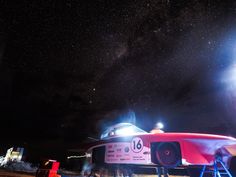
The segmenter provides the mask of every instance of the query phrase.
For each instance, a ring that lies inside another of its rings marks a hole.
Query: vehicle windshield
[[[147,133],[147,132],[139,128],[132,124],[128,123],[119,123],[121,124],[117,124],[108,128],[108,129],[103,132],[100,138],[103,139],[104,139],[116,136],[123,136],[135,134],[143,134]]]

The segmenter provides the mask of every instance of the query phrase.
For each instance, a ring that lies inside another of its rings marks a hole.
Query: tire
[[[181,159],[182,159],[181,155],[180,146],[178,142],[155,142],[151,144],[151,154],[152,162],[160,166],[170,168],[178,166],[181,164]]]

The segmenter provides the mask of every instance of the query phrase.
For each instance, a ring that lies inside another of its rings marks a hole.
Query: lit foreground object
[[[117,124],[108,128],[105,132],[103,132],[100,138],[103,139],[112,138],[110,137],[122,136],[142,134],[146,133],[148,133],[143,130],[129,123],[121,123]]]
[[[59,177],[61,176],[57,174],[58,168],[59,170],[60,162],[58,162],[55,160],[48,160],[46,161],[41,164],[40,165],[40,166],[36,173],[36,177]]]
[[[174,173],[181,169],[183,169],[190,172],[190,176],[194,177],[197,176],[203,176],[205,172],[211,170],[214,175],[220,177],[220,172],[217,170],[222,170],[230,176],[232,176],[228,170],[231,166],[231,162],[236,160],[236,139],[231,137],[207,134],[187,133],[160,133],[154,134],[148,133],[131,124],[125,123],[115,125],[107,129],[102,135],[100,140],[89,145],[86,153],[92,155],[87,157],[87,162],[95,166],[104,167],[113,167],[117,165],[122,166],[125,168],[132,168],[136,167],[143,168],[156,168],[158,167],[170,170]],[[197,168],[198,174],[192,174]],[[232,169],[231,173],[235,173],[236,169]]]
[[[13,147],[9,149],[8,149],[6,154],[5,157],[1,157],[0,160],[0,166],[4,166],[8,164],[10,162],[20,162],[22,158],[24,150],[24,148],[19,147],[15,148]]]
[[[156,123],[155,127],[149,132],[154,134],[157,133],[164,133],[164,131],[162,130],[164,127],[164,126],[161,122],[157,122],[159,123]]]

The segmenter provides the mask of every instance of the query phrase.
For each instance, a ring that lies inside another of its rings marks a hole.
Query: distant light
[[[117,129],[115,132],[116,135],[122,135],[120,136],[125,135],[129,135],[135,133],[134,129],[130,126],[131,127],[120,128],[122,129]]]
[[[224,73],[221,81],[225,84],[226,84],[226,85],[228,89],[233,91],[234,90],[236,89],[236,65],[232,65],[234,66],[229,67]]]
[[[86,158],[91,157],[91,154],[87,153],[83,154],[85,155],[75,156],[68,156],[67,159],[75,159]]]
[[[165,128],[164,127],[163,123],[159,122],[156,124],[156,126],[157,128],[161,129]]]

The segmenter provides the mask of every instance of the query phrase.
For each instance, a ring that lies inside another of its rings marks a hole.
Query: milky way
[[[208,1],[175,1],[155,0],[133,1],[89,1],[79,2],[71,0],[66,1],[26,2],[19,4],[13,2],[1,1],[0,35],[1,79],[1,122],[11,128],[17,135],[9,136],[9,141],[20,138],[26,142],[36,139],[59,139],[68,143],[86,139],[89,136],[98,137],[100,132],[105,126],[114,122],[125,121],[125,115],[130,112],[135,113],[137,125],[146,130],[151,129],[154,123],[160,120],[165,122],[166,131],[180,131],[203,132],[236,135],[234,128],[236,124],[235,113],[234,89],[228,90],[229,83],[223,79],[233,63],[233,50],[235,37],[236,5],[233,1],[222,2]]]

